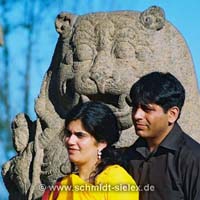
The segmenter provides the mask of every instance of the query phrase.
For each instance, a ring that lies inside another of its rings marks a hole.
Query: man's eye
[[[144,106],[143,109],[145,112],[150,112],[154,110],[154,109],[148,106]]]
[[[138,107],[137,105],[132,105],[132,111],[133,113],[137,111]]]
[[[147,112],[151,112],[153,110],[148,108],[144,110]]]
[[[135,113],[137,109],[136,107],[132,107],[132,113]]]

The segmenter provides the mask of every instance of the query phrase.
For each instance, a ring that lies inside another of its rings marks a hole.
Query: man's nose
[[[141,118],[143,118],[145,113],[144,112],[141,108],[136,108],[138,109],[133,110],[132,115],[133,120],[143,119]]]

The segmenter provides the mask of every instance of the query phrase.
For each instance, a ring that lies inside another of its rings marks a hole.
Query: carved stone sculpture
[[[3,44],[3,33],[1,25],[0,27],[0,46],[4,45]]]
[[[59,36],[51,64],[44,78],[40,93],[35,103],[35,110],[37,115],[37,119],[34,123],[24,114],[17,115],[13,123],[13,140],[17,155],[8,162],[4,164],[2,171],[4,182],[10,194],[10,200],[39,199],[43,192],[41,184],[46,186],[54,184],[57,178],[64,175],[71,170],[66,149],[62,141],[65,116],[72,107],[80,102],[95,100],[102,101],[110,106],[118,118],[123,133],[117,146],[127,146],[134,142],[135,138],[131,118],[131,109],[127,103],[129,91],[133,83],[140,77],[148,72],[155,71],[171,72],[182,82],[186,89],[186,100],[180,120],[180,123],[184,130],[197,140],[200,140],[198,133],[200,121],[200,99],[191,56],[184,39],[174,26],[165,19],[164,11],[161,8],[153,6],[143,12],[125,11],[87,14],[79,17],[69,13],[62,13],[58,15],[55,24]]]

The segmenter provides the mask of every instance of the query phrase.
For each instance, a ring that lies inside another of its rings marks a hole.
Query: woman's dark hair
[[[72,108],[72,109],[68,114],[65,121],[65,127],[67,127],[70,122],[76,120],[81,120],[82,124],[86,131],[90,133],[96,140],[98,142],[105,142],[107,143],[107,147],[102,150],[101,162],[100,162],[96,168],[96,171],[92,173],[92,180],[109,165],[116,164],[120,164],[121,162],[120,156],[118,155],[117,151],[113,145],[115,143],[119,140],[120,134],[118,123],[118,121],[116,117],[110,108],[106,105],[100,102],[93,102],[92,101],[88,102],[79,104]]]

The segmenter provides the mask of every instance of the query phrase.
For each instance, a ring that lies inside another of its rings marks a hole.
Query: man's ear
[[[176,106],[171,107],[167,112],[168,114],[168,120],[169,124],[171,124],[175,123],[179,116],[180,111],[178,107]]]

